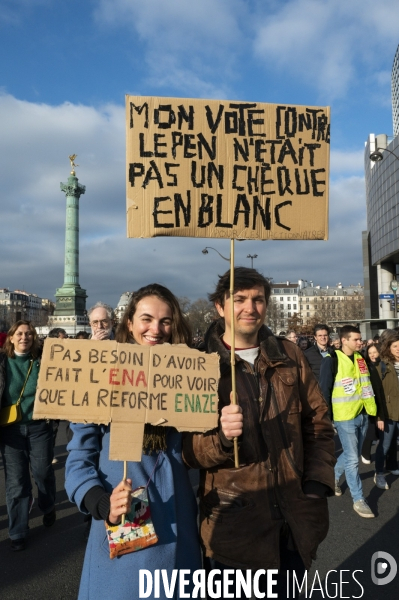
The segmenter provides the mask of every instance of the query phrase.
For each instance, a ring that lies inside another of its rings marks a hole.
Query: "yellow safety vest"
[[[368,368],[365,360],[360,353],[354,352],[354,362],[342,351],[337,351],[336,354],[338,361],[338,370],[335,379],[332,397],[333,421],[340,421],[352,420],[361,413],[364,408],[369,415],[374,416],[378,413],[374,397],[374,392],[370,382],[370,377]]]

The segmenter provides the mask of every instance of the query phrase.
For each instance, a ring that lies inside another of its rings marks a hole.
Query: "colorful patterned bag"
[[[139,550],[143,549],[149,546],[156,544],[158,540],[151,517],[147,488],[154,474],[160,458],[163,453],[159,451],[158,456],[150,476],[145,487],[142,486],[132,491],[132,501],[130,511],[125,517],[124,523],[113,526],[106,522],[105,523],[110,550],[110,559]],[[126,462],[124,468],[124,479],[126,479]]]
[[[118,556],[143,549],[158,542],[158,538],[155,532],[151,516],[147,491],[147,487],[139,487],[132,492],[132,499],[131,510],[126,516],[125,523],[113,526],[105,522],[110,551],[110,558],[112,559]]]

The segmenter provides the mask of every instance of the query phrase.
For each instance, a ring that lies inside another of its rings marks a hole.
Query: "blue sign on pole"
[[[379,295],[379,299],[392,300],[394,300],[394,294],[386,293],[388,294],[381,294]]]

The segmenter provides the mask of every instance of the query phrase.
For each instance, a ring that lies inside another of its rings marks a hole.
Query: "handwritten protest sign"
[[[215,354],[205,354],[182,345],[158,345],[153,347],[118,343],[114,341],[72,340],[57,340],[49,338],[45,341],[35,401],[33,419],[64,419],[73,422],[111,424],[111,437],[110,458],[117,460],[140,460],[145,423],[173,426],[180,431],[193,431],[204,432],[217,426],[217,389],[219,374],[219,357]]]
[[[239,239],[328,239],[328,199],[330,116],[329,107],[313,107],[230,101],[126,96],[127,153],[127,237],[176,236]]]

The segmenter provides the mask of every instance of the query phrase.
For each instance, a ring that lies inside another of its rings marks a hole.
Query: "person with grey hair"
[[[293,330],[289,330],[286,335],[285,337],[286,339],[291,341],[295,344],[297,344],[298,338],[298,337],[295,331]]]
[[[336,349],[340,349],[341,347],[341,342],[340,337],[338,333],[331,333],[330,336],[330,342],[332,347]]]
[[[92,332],[90,338],[93,340],[97,340],[102,341],[115,339],[113,328],[115,324],[115,312],[111,306],[99,300],[95,305],[90,308],[87,313]],[[92,519],[91,515],[85,515],[85,521],[87,524],[84,533],[84,539],[88,540],[90,532]],[[72,438],[72,433],[70,429],[67,435],[69,436],[69,442]]]
[[[115,313],[111,306],[100,301],[88,310],[88,317],[92,332],[91,339],[96,340],[110,340],[114,339],[113,327],[115,323]]]

